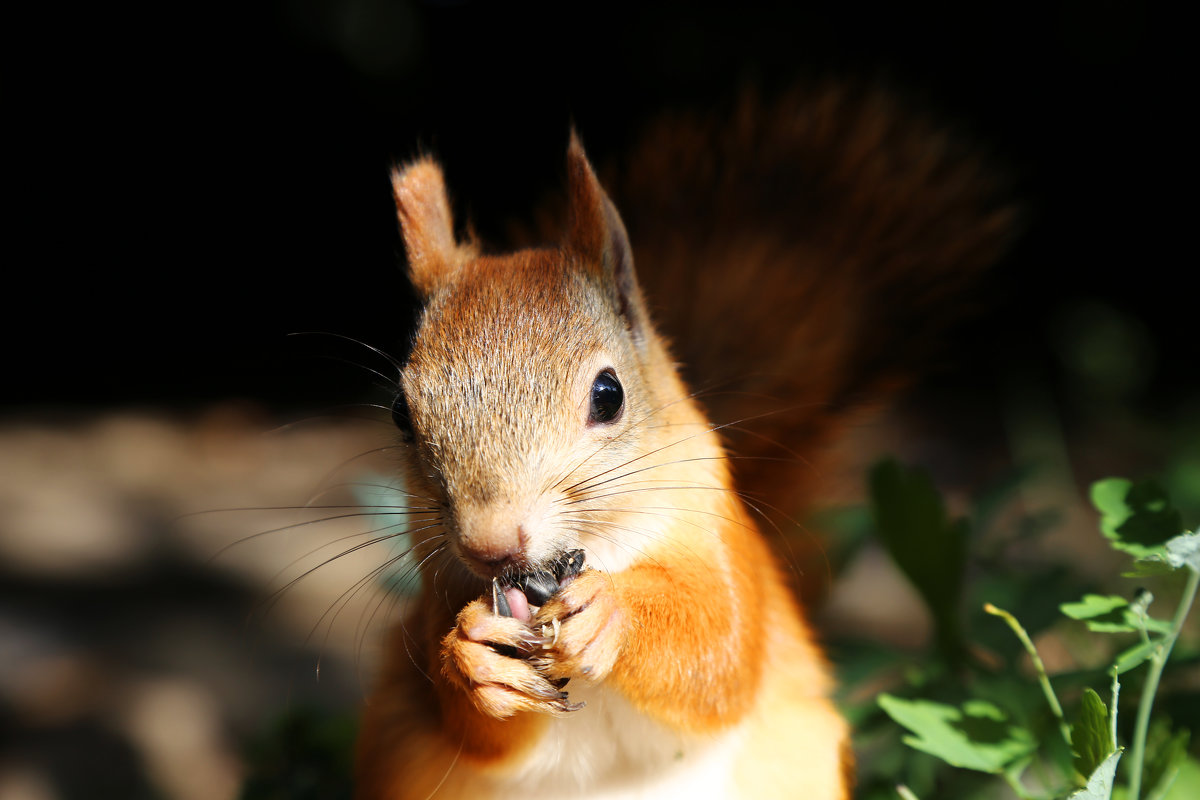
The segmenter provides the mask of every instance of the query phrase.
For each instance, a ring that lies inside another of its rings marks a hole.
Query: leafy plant
[[[1200,796],[1200,763],[1187,755],[1190,728],[1153,713],[1166,667],[1197,660],[1194,654],[1181,657],[1175,648],[1200,584],[1200,530],[1184,534],[1182,519],[1160,485],[1109,478],[1092,487],[1092,502],[1100,513],[1100,530],[1113,549],[1133,559],[1126,576],[1159,580],[1167,591],[1184,583],[1170,620],[1150,616],[1153,594],[1142,589],[1118,593],[1085,592],[1073,601],[1058,603],[1058,619],[1027,609],[1056,591],[1072,591],[1070,580],[1043,583],[1044,575],[1025,580],[1001,573],[989,582],[987,572],[998,564],[970,563],[968,546],[974,532],[968,518],[951,519],[929,476],[887,460],[873,470],[870,483],[872,509],[880,541],[929,607],[935,628],[935,657],[906,665],[900,685],[877,697],[878,709],[907,732],[902,738],[916,762],[893,769],[901,797],[999,797],[1005,792],[1029,800],[1162,800]],[[1029,633],[1017,617],[1027,613],[1039,632],[1057,625],[1063,636],[1091,640],[1092,650],[1108,654],[1094,669],[1050,676]],[[1017,604],[1016,614],[985,601],[982,615],[964,615],[965,577],[971,569],[981,574],[976,583],[999,602]],[[1009,650],[993,636],[997,618],[1005,622],[1019,648]],[[885,738],[894,734],[859,708],[867,735]],[[1036,681],[1020,677],[1022,655],[1031,662]],[[877,785],[873,793],[869,777],[865,797],[885,796]],[[1108,645],[1109,637],[1128,637],[1129,644]],[[975,514],[976,521],[995,517],[989,512]]]

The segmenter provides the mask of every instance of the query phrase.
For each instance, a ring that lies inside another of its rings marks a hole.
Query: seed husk
[[[512,616],[511,608],[505,596],[505,590],[509,587],[519,588],[526,596],[531,606],[541,606],[551,599],[565,584],[572,580],[582,571],[586,557],[583,549],[573,549],[563,554],[547,570],[537,570],[519,575],[502,582],[494,577],[492,581],[493,612],[502,616]]]

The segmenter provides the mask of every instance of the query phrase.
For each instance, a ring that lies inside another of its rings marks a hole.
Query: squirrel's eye
[[[589,422],[596,423],[610,423],[616,421],[620,416],[623,408],[624,396],[624,391],[614,372],[610,368],[598,373],[591,390]]]
[[[409,408],[406,397],[403,391],[399,391],[392,404],[391,411],[392,419],[400,433],[404,441],[411,441],[413,437],[413,433]]]

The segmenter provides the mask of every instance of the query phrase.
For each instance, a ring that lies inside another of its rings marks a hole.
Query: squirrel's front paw
[[[533,621],[533,629],[541,632],[546,640],[541,653],[536,654],[535,661],[542,672],[556,679],[579,677],[589,680],[601,680],[610,673],[623,647],[627,630],[627,616],[608,573],[592,570],[581,573],[542,606]]]
[[[482,600],[476,600],[464,607],[458,615],[456,627],[442,640],[442,669],[449,681],[463,690],[481,712],[499,719],[507,718],[520,711],[539,711],[545,713],[561,713],[574,709],[566,694],[557,688],[525,658],[536,638],[528,626],[518,620],[494,614]]]

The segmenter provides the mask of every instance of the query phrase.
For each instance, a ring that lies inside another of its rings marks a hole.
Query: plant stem
[[[1112,669],[1111,703],[1110,708],[1110,752],[1117,750],[1117,725],[1118,703],[1120,687],[1117,670],[1115,666]]]
[[[896,786],[896,793],[904,800],[920,800],[905,784],[900,784]]]
[[[1187,581],[1182,598],[1172,621],[1171,629],[1163,638],[1155,655],[1151,657],[1149,670],[1139,703],[1131,755],[1132,761],[1128,797],[1132,800],[1139,800],[1145,752],[1145,745],[1151,711],[1162,673],[1175,642],[1189,613],[1200,584],[1200,572],[1189,568]]]
[[[1071,747],[1071,734],[1061,706],[1052,688],[1043,663],[1027,633],[1016,618],[1012,614],[989,603],[985,603],[983,607],[986,613],[1001,617],[1015,633],[1030,656],[1040,684],[1052,712],[1057,719],[1061,736],[1067,745]]]
[[[1010,787],[1021,800],[1032,800],[1033,797],[1016,776],[1006,772],[1002,774]]]

